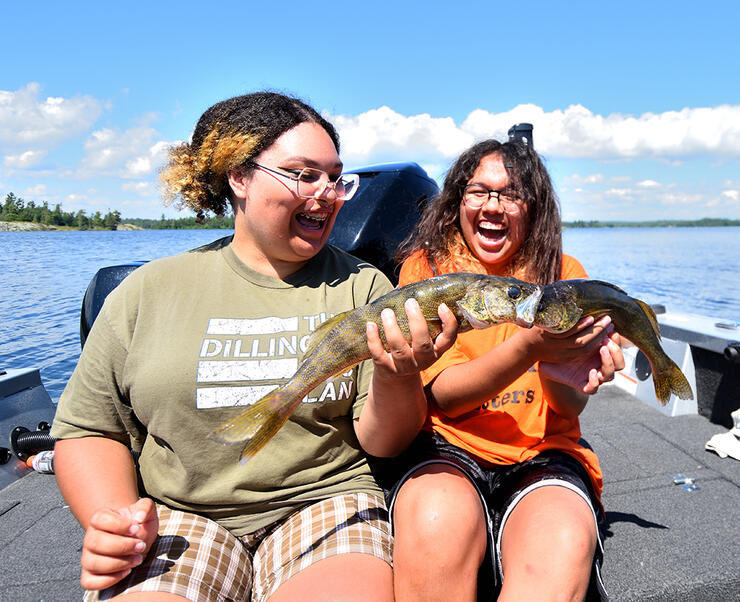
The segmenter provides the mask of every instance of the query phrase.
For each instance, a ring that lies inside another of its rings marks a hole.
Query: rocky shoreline
[[[0,221],[0,231],[40,231],[59,230],[56,226],[45,225],[32,222],[14,222]]]
[[[33,222],[16,222],[0,221],[0,231],[58,231],[63,230],[55,226],[40,224]],[[119,224],[116,229],[120,231],[129,230],[144,230],[140,227],[132,224]],[[74,229],[76,228],[64,228],[64,230]]]

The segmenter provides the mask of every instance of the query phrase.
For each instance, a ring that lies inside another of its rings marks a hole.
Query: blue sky
[[[453,159],[472,142],[488,137],[503,138],[512,123],[533,122],[535,146],[545,158],[559,194],[564,219],[691,219],[709,216],[740,219],[740,45],[737,32],[740,10],[736,2],[529,2],[525,3],[475,2],[248,2],[133,2],[3,3],[3,44],[0,53],[0,202],[11,191],[28,201],[60,203],[65,211],[120,211],[124,217],[187,216],[161,204],[156,182],[168,145],[188,138],[200,114],[214,102],[245,92],[268,88],[298,95],[326,114],[338,127],[342,140],[342,157],[348,168],[388,162],[415,161],[440,181]]]

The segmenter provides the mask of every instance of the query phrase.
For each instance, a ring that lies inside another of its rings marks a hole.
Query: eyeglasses
[[[471,209],[479,209],[488,202],[491,197],[496,199],[505,213],[512,214],[516,214],[522,211],[523,200],[517,196],[514,191],[501,191],[491,190],[477,184],[466,185],[463,192],[463,202]]]
[[[356,174],[342,174],[332,181],[328,174],[322,170],[309,167],[298,170],[283,168],[281,172],[250,160],[251,164],[267,172],[295,181],[297,195],[302,198],[317,198],[323,196],[327,190],[334,192],[337,200],[348,201],[353,197],[359,187],[360,177]]]

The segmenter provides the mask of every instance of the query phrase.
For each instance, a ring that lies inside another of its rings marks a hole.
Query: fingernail
[[[444,311],[449,311],[449,310],[448,306],[444,303],[442,303],[439,305],[439,309],[441,309]]]
[[[132,524],[129,528],[129,532],[131,535],[135,535],[141,528],[141,524]]]
[[[141,523],[145,521],[146,517],[146,512],[142,511],[139,511],[134,514],[134,520],[137,522]]]
[[[144,551],[146,547],[146,546],[145,542],[141,541],[135,545],[134,550],[135,552],[139,552],[140,553]]]
[[[141,555],[136,555],[133,559],[133,564],[138,566],[143,560],[143,556]]]
[[[415,298],[409,298],[405,301],[405,305],[406,307],[413,306],[415,306],[414,305],[418,307],[418,303]]]

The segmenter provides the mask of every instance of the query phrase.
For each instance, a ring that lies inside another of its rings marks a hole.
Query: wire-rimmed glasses
[[[359,187],[360,177],[356,174],[342,174],[333,180],[327,173],[319,169],[308,167],[297,169],[279,168],[283,171],[278,171],[250,160],[251,164],[270,173],[295,181],[297,195],[302,198],[319,198],[328,190],[334,191],[337,200],[348,201],[353,197]]]
[[[491,197],[497,200],[503,211],[509,214],[516,214],[521,212],[523,201],[515,191],[507,190],[498,191],[489,189],[479,184],[473,184],[465,186],[463,193],[463,201],[469,208],[475,210],[479,209],[488,202]]]

